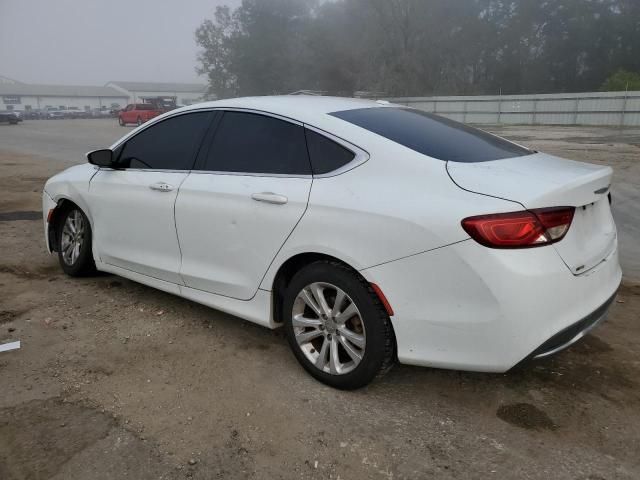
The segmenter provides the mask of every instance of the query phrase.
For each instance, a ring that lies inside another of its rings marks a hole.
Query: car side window
[[[212,143],[204,161],[203,170],[209,171],[268,174],[311,175],[311,168],[306,147],[304,128],[289,122],[265,115],[244,112],[226,111],[219,124]]]
[[[195,112],[168,118],[150,126],[124,143],[118,161],[118,167],[126,168],[185,170],[190,170],[193,166],[195,154],[210,123],[213,112]]]
[[[355,158],[355,154],[341,145],[323,135],[309,129],[305,129],[308,150],[314,175],[326,174],[336,170],[351,162]]]

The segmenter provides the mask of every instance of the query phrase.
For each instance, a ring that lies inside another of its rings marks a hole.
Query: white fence
[[[629,126],[640,126],[640,90],[631,92],[597,92],[569,94],[504,95],[500,96],[453,96],[388,98],[389,101],[434,113],[462,122],[476,124],[588,125]]]

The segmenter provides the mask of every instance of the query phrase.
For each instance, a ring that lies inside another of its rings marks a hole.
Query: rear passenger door
[[[303,126],[299,123],[265,114],[243,111],[225,111],[219,120],[217,127],[203,147],[194,170],[182,184],[175,206],[176,223],[182,256],[181,274],[186,286],[205,291],[244,300],[252,298],[271,262],[306,210],[312,179]]]

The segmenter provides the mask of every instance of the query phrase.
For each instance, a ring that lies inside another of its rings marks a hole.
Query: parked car
[[[68,107],[64,112],[64,117],[67,118],[71,119],[86,118],[87,114],[84,110],[82,110],[78,107]]]
[[[100,109],[96,108],[91,110],[90,115],[91,118],[108,118],[112,116],[111,111],[107,109]]]
[[[104,270],[204,304],[270,328],[283,327],[296,359],[315,378],[337,388],[360,388],[399,361],[406,364],[501,373],[526,359],[546,357],[572,344],[605,318],[621,280],[616,231],[608,195],[612,178],[612,168],[566,160],[532,150],[468,126],[418,110],[380,102],[339,98],[287,96],[227,100],[200,104],[169,112],[104,149],[88,153],[89,164],[75,166],[49,179],[44,188],[43,203],[47,248],[58,253],[61,268],[71,277]]]
[[[118,114],[119,123],[122,127],[128,124],[137,124],[138,126],[147,121],[163,113],[164,111],[151,104],[141,103],[137,103],[135,104],[130,104]]]
[[[22,121],[22,118],[15,113],[14,111],[10,111],[6,110],[7,111],[0,111],[0,123],[7,122],[5,123],[13,124],[17,124]]]
[[[44,118],[45,114],[41,110],[37,109],[33,109],[29,110],[25,110],[23,116],[24,119],[28,119],[30,120],[35,119],[39,119]]]
[[[24,111],[23,110],[13,109],[14,110],[9,110],[20,120],[18,121],[23,121],[25,117],[24,115]]]
[[[48,110],[46,114],[46,118],[49,119],[63,119],[67,118],[65,111],[59,110]]]

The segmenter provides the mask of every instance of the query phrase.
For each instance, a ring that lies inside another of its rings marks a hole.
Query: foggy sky
[[[91,85],[102,85],[111,80],[178,82],[206,83],[204,78],[199,78],[195,72],[197,48],[193,33],[204,18],[213,18],[214,7],[221,4],[236,5],[240,0],[0,0],[0,75],[28,83]]]

